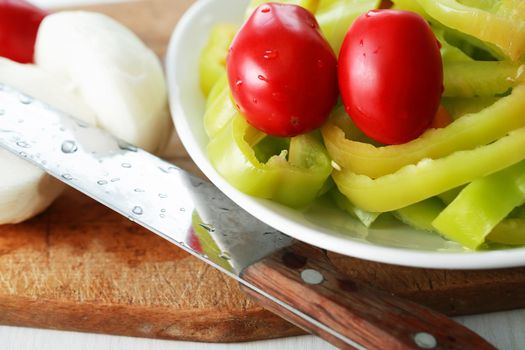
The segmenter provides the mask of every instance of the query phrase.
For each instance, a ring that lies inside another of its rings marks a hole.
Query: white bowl
[[[465,250],[458,244],[446,240],[435,234],[415,230],[395,221],[380,222],[371,229],[367,229],[329,202],[316,202],[307,211],[298,211],[267,200],[256,198],[243,194],[228,183],[217,173],[208,160],[206,153],[207,137],[204,131],[202,120],[205,100],[199,88],[198,63],[201,50],[207,40],[210,28],[217,22],[241,23],[248,0],[230,0],[226,2],[222,0],[199,0],[184,14],[171,37],[166,60],[167,79],[170,92],[171,112],[180,138],[194,162],[218,188],[239,205],[256,217],[277,229],[297,239],[334,252],[363,259],[400,265],[430,268],[463,269],[476,269],[510,267],[525,265],[525,248],[473,252]]]

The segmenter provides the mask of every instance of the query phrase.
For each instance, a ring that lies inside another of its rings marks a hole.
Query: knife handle
[[[299,315],[288,308],[247,287],[243,287],[245,292],[256,299],[264,307],[311,333],[319,336],[341,349],[462,349],[496,349],[492,345],[475,333],[444,315],[416,303],[396,297],[392,294],[368,287],[338,272],[335,266],[331,263],[323,250],[301,243],[297,243],[290,247],[285,248],[248,267],[242,274],[243,279],[303,314]]]

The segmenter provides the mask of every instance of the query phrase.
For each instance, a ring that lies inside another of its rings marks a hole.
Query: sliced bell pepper
[[[440,100],[442,104],[450,115],[454,120],[459,118],[467,114],[477,113],[491,105],[501,98],[499,97],[476,97],[472,98],[450,97],[445,97]]]
[[[448,97],[493,97],[499,94],[502,94],[522,81],[524,77],[525,65],[515,64],[503,61],[471,61],[467,62],[445,62],[444,67],[444,91],[443,96]]]
[[[487,236],[487,240],[493,242],[509,245],[525,245],[525,219],[521,218],[508,218],[503,220],[497,225],[494,228]]]
[[[376,179],[363,175],[359,175],[348,169],[333,172],[332,176],[339,190],[354,204],[365,210],[373,212],[382,212],[396,210],[446,191],[503,169],[516,163],[525,158],[525,128],[520,128],[511,132],[506,136],[490,144],[470,150],[455,152],[443,158],[435,160],[425,159],[414,165],[405,166],[394,173],[382,176]]]
[[[431,23],[431,27],[433,32],[440,43],[441,47],[440,52],[444,63],[462,61],[472,61],[474,60],[457,47],[451,44],[446,40],[445,36],[446,28],[438,23]],[[408,0],[415,3],[418,3],[414,1]]]
[[[464,187],[465,186],[459,186],[461,187],[454,188],[450,190],[441,193],[436,196],[443,202],[443,203],[447,205],[451,203],[459,194]]]
[[[499,7],[497,7],[497,12],[502,15],[505,15],[510,18],[515,18],[520,20],[525,21],[525,2],[522,0],[501,0],[499,1],[493,0],[490,1],[493,2],[499,3]]]
[[[496,47],[512,61],[518,61],[525,51],[525,21],[520,19],[521,15],[510,17],[501,12],[495,13],[482,9],[465,5],[455,0],[416,0],[426,13],[444,25],[494,45]]]
[[[453,201],[437,217],[432,224],[441,234],[448,238],[458,242],[471,249],[477,249],[484,243],[488,234],[515,208],[525,202],[525,162],[519,162],[513,166],[479,179],[475,180],[465,187]]]
[[[414,164],[423,159],[428,158],[436,159],[460,150],[464,150],[483,145],[498,139],[514,129],[525,126],[525,119],[523,115],[525,108],[525,85],[522,84],[515,88],[511,95],[502,98],[492,105],[475,114],[466,115],[456,120],[444,128],[427,130],[422,136],[405,144],[380,147],[364,142],[359,142],[346,138],[344,130],[349,128],[351,121],[342,108],[337,109],[323,127],[322,132],[325,144],[332,159],[346,171],[358,174],[362,174],[374,178],[395,172],[402,167],[409,164]]]
[[[338,207],[351,215],[356,218],[366,227],[370,227],[374,221],[378,218],[381,213],[376,213],[368,212],[359,208],[355,206],[342,194],[335,188],[330,191],[330,196],[334,201]]]
[[[201,53],[199,61],[199,68],[200,88],[206,97],[218,79],[223,75],[226,70],[226,58],[229,46],[238,29],[238,26],[227,23],[221,23],[212,27],[207,43]]]
[[[414,12],[418,14],[427,19],[428,17],[423,8],[419,5],[417,1],[411,0],[392,0],[393,4],[392,9],[397,10],[401,10]]]
[[[256,130],[248,124],[242,115],[238,114],[209,141],[208,148],[209,159],[217,171],[231,184],[244,193],[258,197],[270,199],[292,207],[303,207],[310,203],[320,192],[332,169],[329,157],[319,137],[313,134],[306,134],[291,138],[289,150],[284,150],[278,155],[273,156],[265,163],[259,162],[252,146],[259,141],[264,134]]]
[[[246,10],[245,14],[245,18],[248,18],[259,5],[270,2],[274,2],[286,4],[293,4],[298,5],[308,10],[315,15],[315,13],[321,0],[280,0],[276,1],[266,0],[251,0]]]
[[[204,127],[208,137],[213,138],[218,131],[222,128],[233,118],[238,114],[238,110],[235,107],[231,95],[226,74],[227,73],[223,73],[222,77],[218,80],[212,89],[209,97],[206,103],[206,107],[204,117]]]
[[[406,224],[420,230],[435,232],[435,229],[432,225],[433,220],[438,216],[445,207],[445,204],[438,198],[432,197],[403,208],[398,209],[393,213],[396,217]]]
[[[497,10],[497,6],[500,2],[502,0],[460,0],[460,2],[464,5],[473,7],[485,10],[493,13]]]
[[[338,53],[342,44],[345,35],[349,28],[357,17],[369,10],[378,8],[381,2],[380,0],[321,0],[315,14],[322,32],[336,54]]]

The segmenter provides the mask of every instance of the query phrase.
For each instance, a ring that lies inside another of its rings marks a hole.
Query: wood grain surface
[[[0,227],[0,324],[6,324],[160,338],[223,342],[251,340],[301,334],[301,330],[266,311],[246,297],[235,282],[152,234],[80,194],[69,190],[44,214],[24,224]],[[375,263],[329,254],[331,261],[350,277],[371,286],[403,296],[450,315],[466,314],[525,307],[525,268],[473,272],[412,269]],[[108,14],[131,28],[162,57],[172,30],[181,13],[194,1],[188,0],[151,0],[117,4],[92,6],[87,9]],[[195,173],[199,173],[175,137],[170,155],[178,164]]]

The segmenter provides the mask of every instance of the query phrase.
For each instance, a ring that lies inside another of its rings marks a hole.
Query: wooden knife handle
[[[306,315],[309,321],[251,289],[243,287],[244,291],[256,299],[264,307],[311,333],[318,335],[338,347],[344,349],[459,349],[463,350],[470,349],[496,349],[477,334],[442,314],[410,301],[399,298],[391,294],[370,288],[339,273],[329,260],[323,250],[305,244],[299,243],[282,250],[248,267],[241,275],[244,279],[266,292]]]

